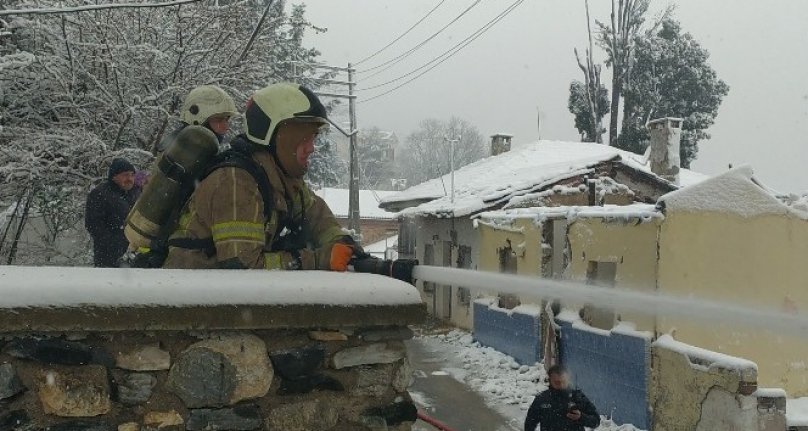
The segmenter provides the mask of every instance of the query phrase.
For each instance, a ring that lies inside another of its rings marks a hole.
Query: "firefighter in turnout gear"
[[[296,84],[280,83],[270,85],[256,92],[247,103],[243,133],[232,140],[230,151],[246,156],[255,167],[252,171],[241,164],[219,165],[200,182],[181,212],[178,226],[168,241],[168,253],[163,268],[218,268],[313,269],[345,271],[353,254],[362,251],[341,228],[325,202],[311,191],[303,180],[316,137],[328,124],[326,110],[313,92]]]

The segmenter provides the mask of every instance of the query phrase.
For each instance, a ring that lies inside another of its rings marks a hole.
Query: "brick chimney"
[[[650,139],[649,158],[651,171],[658,176],[675,184],[679,184],[680,158],[680,150],[681,130],[683,119],[677,118],[666,117],[653,120],[648,123],[648,127],[650,132]]]
[[[491,155],[494,156],[498,155],[502,153],[510,151],[511,147],[511,140],[513,135],[502,133],[498,133],[491,136]]]

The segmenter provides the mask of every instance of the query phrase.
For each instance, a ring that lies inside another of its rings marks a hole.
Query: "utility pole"
[[[350,138],[350,164],[349,205],[349,229],[353,230],[356,236],[360,238],[361,232],[359,220],[360,219],[359,202],[359,171],[357,149],[357,138],[356,133],[351,133]],[[357,131],[355,103],[356,99],[354,95],[355,83],[353,79],[354,70],[348,62],[348,79],[349,101],[350,130]]]
[[[454,182],[454,170],[455,172],[454,163],[454,147],[455,143],[459,143],[462,138],[459,134],[456,139],[450,139],[447,137],[443,138],[450,143],[450,175],[451,180],[450,187],[450,199],[451,203],[454,203],[454,189],[455,191]]]
[[[336,80],[306,77],[310,79],[328,84],[347,85],[348,89],[348,95],[322,92],[314,92],[322,97],[347,98],[349,105],[349,131],[345,131],[332,121],[331,124],[340,132],[350,139],[349,151],[350,155],[349,172],[349,223],[348,228],[353,231],[357,239],[361,236],[359,200],[359,183],[360,175],[358,163],[357,144],[357,136],[358,130],[356,116],[356,101],[354,75],[355,70],[349,62],[347,67],[340,67],[309,63],[308,66],[340,72],[347,72],[348,78],[348,82]]]

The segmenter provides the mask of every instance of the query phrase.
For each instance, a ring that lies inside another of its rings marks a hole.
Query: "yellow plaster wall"
[[[636,225],[636,220],[628,222],[615,220],[610,221],[599,218],[584,218],[576,220],[569,228],[568,237],[570,248],[570,260],[566,275],[570,279],[583,281],[587,279],[588,261],[616,262],[615,288],[654,292],[656,288],[657,264],[657,237],[661,220],[657,219]],[[655,321],[653,317],[636,313],[619,313],[622,320],[636,323],[638,330],[655,331]]]
[[[775,309],[795,309],[802,313],[808,312],[808,221],[790,217],[771,215],[745,219],[731,214],[672,212],[667,214],[660,233],[659,289],[661,293],[676,295],[689,295]],[[659,331],[663,333],[675,328],[678,340],[707,349],[746,358],[759,364],[759,384],[763,387],[783,387],[791,397],[808,396],[808,338],[789,337],[728,322],[719,325],[694,323],[683,319],[659,319]]]
[[[483,223],[479,223],[480,245],[480,261],[479,270],[499,273],[499,257],[496,249],[505,247],[507,239],[517,253],[517,275],[541,276],[541,246],[542,238],[541,225],[528,218],[514,220],[513,225],[506,228],[499,228]],[[524,242],[524,246],[521,250],[518,246]]]

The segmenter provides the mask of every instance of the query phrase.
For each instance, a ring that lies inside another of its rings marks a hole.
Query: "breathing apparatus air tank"
[[[154,240],[166,239],[180,210],[194,189],[195,184],[205,172],[218,151],[218,140],[213,132],[202,126],[187,126],[179,132],[174,140],[160,157],[152,170],[148,183],[127,218],[124,233],[130,243],[130,250],[152,247]]]

